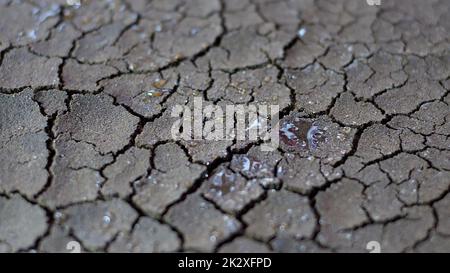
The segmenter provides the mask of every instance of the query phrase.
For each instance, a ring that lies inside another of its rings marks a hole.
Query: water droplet
[[[337,134],[337,139],[343,141],[341,140],[345,140],[345,135],[340,133]]]
[[[157,88],[161,88],[164,87],[164,86],[167,82],[167,80],[162,79],[158,79],[153,83],[153,87]]]
[[[190,32],[191,36],[194,36],[200,32],[200,29],[196,27],[192,28]]]
[[[74,7],[72,8],[78,9],[81,5],[81,0],[68,0],[66,1],[68,5]]]
[[[29,31],[27,34],[28,37],[33,40],[36,40],[37,38],[36,30],[32,29],[34,30]]]
[[[225,222],[225,224],[227,228],[227,229],[232,231],[237,230],[238,227],[236,222],[230,217],[226,215],[223,218]]]
[[[302,36],[303,38],[306,33],[306,29],[304,28],[300,28],[298,31],[298,35],[301,39]]]
[[[282,176],[284,173],[283,167],[282,166],[278,166],[277,171],[277,176]]]
[[[54,214],[54,217],[55,221],[59,222],[63,217],[64,216],[63,213],[62,213],[58,211],[57,210]]]
[[[218,236],[219,236],[219,233],[215,230],[214,230],[210,233],[210,237],[209,238],[211,242],[215,242],[216,241]]]
[[[152,97],[160,97],[162,94],[163,93],[157,90],[152,89],[148,91],[146,95]]]
[[[309,147],[315,149],[317,148],[318,142],[322,137],[323,135],[323,131],[320,130],[318,126],[314,125],[312,126],[311,126],[307,133],[307,139]]]
[[[309,214],[305,214],[301,216],[300,220],[303,222],[305,222],[309,220],[310,218]]]
[[[96,178],[96,186],[97,188],[101,188],[103,180],[99,173],[97,173],[95,174]]]
[[[112,218],[111,213],[107,212],[102,218],[102,222],[105,227],[109,226],[111,224],[112,220]]]
[[[200,204],[200,208],[204,209],[208,207],[207,206],[206,202],[201,202]]]
[[[183,54],[179,53],[176,53],[174,57],[174,61],[178,61],[183,58]]]

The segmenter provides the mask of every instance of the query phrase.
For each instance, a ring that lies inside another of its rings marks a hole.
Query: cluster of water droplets
[[[61,9],[60,5],[56,4],[51,4],[48,8],[34,7],[31,12],[31,16],[35,19],[36,23],[34,27],[34,28],[24,31],[19,32],[17,35],[19,39],[25,36],[26,34],[26,37],[32,40],[37,40],[38,36],[39,26],[43,23],[49,18],[56,16],[60,13]]]
[[[240,155],[233,157],[231,164],[233,169],[238,171],[247,177],[254,178],[252,177],[257,177],[266,176],[272,174],[273,170],[264,162],[257,159],[253,157],[245,155]]]
[[[286,145],[297,149],[308,150],[314,150],[318,148],[320,142],[325,141],[324,133],[325,129],[320,128],[317,124],[309,121],[298,118],[292,118],[294,119],[289,119],[282,123],[280,127],[280,140]]]
[[[213,176],[210,180],[211,183],[209,188],[209,192],[212,193],[218,197],[220,197],[231,192],[234,192],[236,189],[235,182],[236,184],[236,174],[232,172],[225,169],[222,169]]]

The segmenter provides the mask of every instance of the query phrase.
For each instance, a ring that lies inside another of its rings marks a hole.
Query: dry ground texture
[[[450,0],[382,0],[381,6],[369,6],[365,0],[161,0],[83,1],[79,7],[58,0],[0,0],[0,252],[64,252],[68,241],[78,241],[86,252],[162,252],[185,251],[220,252],[365,252],[368,241],[379,241],[382,252],[450,252]],[[281,129],[294,134],[294,138],[281,134],[281,147],[273,152],[261,152],[261,142],[243,141],[174,141],[169,133],[174,120],[170,115],[173,105],[190,105],[196,95],[215,105],[263,103],[280,104]],[[313,125],[318,129],[314,145],[301,145],[307,130]]]

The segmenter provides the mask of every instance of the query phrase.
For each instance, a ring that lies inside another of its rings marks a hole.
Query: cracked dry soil
[[[365,252],[368,241],[380,241],[382,252],[450,252],[450,0],[382,0],[381,6],[368,6],[364,0],[159,0],[83,1],[78,8],[56,0],[0,0],[0,252],[65,252],[67,242],[77,240],[86,252],[162,252],[185,251],[223,252]],[[170,134],[172,124],[171,109],[176,104],[189,105],[196,95],[215,105],[268,103],[280,105],[281,126],[299,126],[314,122],[321,134],[314,149],[299,149],[296,141],[282,139],[280,148],[274,152],[261,152],[259,142],[219,141],[173,141]]]

